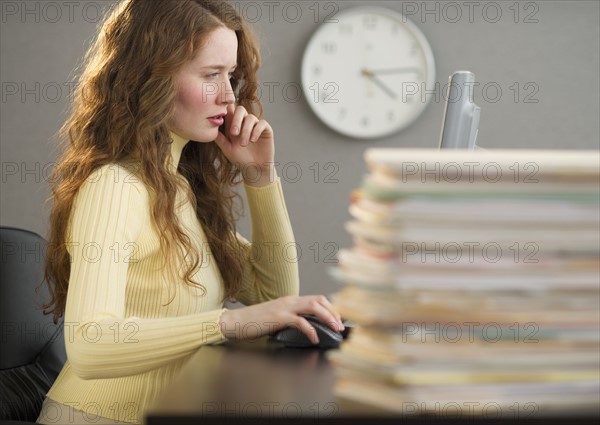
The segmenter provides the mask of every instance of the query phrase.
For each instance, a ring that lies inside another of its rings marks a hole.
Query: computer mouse
[[[319,339],[319,343],[315,344],[301,331],[294,327],[288,327],[276,332],[273,336],[273,340],[283,343],[285,347],[297,348],[306,347],[333,348],[338,348],[343,338],[342,333],[334,331],[326,324],[317,317],[308,315],[303,317],[313,326],[317,333]]]

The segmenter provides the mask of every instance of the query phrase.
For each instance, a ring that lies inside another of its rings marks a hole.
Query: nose
[[[221,90],[219,95],[219,99],[222,104],[231,104],[235,103],[235,94],[232,87],[231,82],[229,79],[225,79],[227,80],[221,84]]]

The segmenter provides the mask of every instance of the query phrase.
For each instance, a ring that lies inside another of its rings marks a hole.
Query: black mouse
[[[315,329],[319,340],[319,344],[315,344],[301,331],[294,327],[288,327],[276,332],[273,336],[273,340],[283,343],[285,347],[297,348],[306,347],[333,348],[338,348],[343,338],[342,333],[334,331],[326,324],[318,318],[314,316],[306,315],[305,318]]]

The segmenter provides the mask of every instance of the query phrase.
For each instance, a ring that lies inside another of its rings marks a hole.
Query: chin
[[[192,140],[196,142],[203,143],[208,143],[212,142],[217,138],[218,130],[219,129],[216,129],[212,131],[204,131],[195,133],[191,139]]]
[[[197,137],[199,138],[194,138],[190,139],[191,141],[199,143],[210,143],[215,141],[216,137],[212,138],[209,140],[205,138],[201,138]]]

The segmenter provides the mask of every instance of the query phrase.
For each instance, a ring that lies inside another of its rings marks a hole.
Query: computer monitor
[[[475,75],[469,71],[458,71],[449,76],[449,81],[447,95],[445,101],[445,109],[440,140],[440,149],[467,149],[471,150],[475,149],[480,116],[480,107],[474,104],[473,99],[473,90],[475,82]]]

